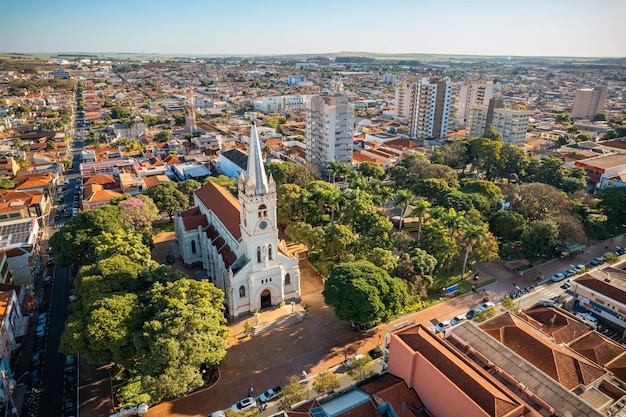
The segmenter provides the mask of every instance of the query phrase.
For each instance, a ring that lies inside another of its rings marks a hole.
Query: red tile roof
[[[239,220],[240,216],[239,203],[231,193],[223,187],[211,182],[208,182],[198,189],[195,193],[198,198],[206,208],[212,210],[236,240],[241,239],[241,233]]]

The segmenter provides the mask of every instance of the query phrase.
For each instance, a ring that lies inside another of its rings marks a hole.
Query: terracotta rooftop
[[[100,185],[114,183],[115,181],[113,175],[100,174],[96,174],[84,181],[84,185],[96,184]]]
[[[109,200],[116,197],[120,197],[124,194],[114,191],[110,190],[105,190],[101,185],[97,184],[90,184],[85,187],[84,198],[85,202],[94,202],[98,201]]]
[[[563,343],[567,344],[587,333],[591,332],[589,328],[579,321],[556,309],[545,307],[539,307],[524,311],[519,317],[527,321],[535,327],[539,328],[545,333],[553,337],[554,343],[559,344]]]
[[[601,294],[608,298],[610,298],[622,304],[626,304],[626,291],[623,287],[623,285],[617,278],[617,274],[612,274],[613,278],[607,278],[608,282],[595,277],[591,273],[586,273],[574,279],[573,281],[593,291]],[[601,273],[600,271],[596,271],[597,275]]]
[[[517,354],[551,377],[565,387],[571,390],[580,385],[588,386],[606,374],[601,367],[573,353],[566,347],[552,343],[536,329],[531,326],[526,322],[516,317],[511,313],[504,313],[479,325],[480,328]]]
[[[492,383],[465,360],[447,346],[443,345],[437,337],[419,325],[415,333],[412,328],[407,330],[411,333],[398,333],[399,338],[412,349],[417,352],[433,365],[461,390],[489,416],[498,416],[505,415],[520,406],[511,397],[507,395],[498,387]]]
[[[239,221],[240,215],[239,203],[229,191],[219,185],[208,181],[207,183],[194,192],[198,198],[206,208],[213,211],[236,240],[241,239],[241,233]]]
[[[169,178],[165,175],[158,175],[154,176],[144,177],[144,184],[145,182],[147,188],[150,188],[160,183],[167,182],[169,181]]]
[[[418,417],[426,416],[427,414],[415,411],[424,406],[419,397],[414,390],[408,387],[404,380],[386,372],[386,374],[360,385],[359,388],[374,398],[380,398],[385,402],[389,402],[398,416],[404,413],[405,417],[413,416]]]
[[[587,335],[573,342],[573,343],[568,346],[573,350],[597,364],[604,366],[615,360],[620,356],[625,356],[626,350],[622,346],[612,340],[605,337],[596,332],[589,332]]]

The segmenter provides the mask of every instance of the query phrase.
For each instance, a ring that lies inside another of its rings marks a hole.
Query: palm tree
[[[461,279],[462,281],[464,279],[467,263],[469,255],[473,248],[474,244],[484,241],[486,239],[488,232],[484,226],[480,225],[475,225],[471,223],[467,222],[463,222],[461,225],[464,234],[465,248],[465,254],[463,264]]]
[[[416,241],[419,247],[422,226],[425,220],[426,215],[429,213],[431,205],[427,200],[419,199],[421,200],[416,201],[413,207],[413,216],[418,217],[418,227]]]
[[[398,230],[402,229],[403,225],[408,209],[414,198],[413,194],[408,190],[399,190],[396,194],[395,203],[396,207],[401,207],[399,226],[398,224]]]

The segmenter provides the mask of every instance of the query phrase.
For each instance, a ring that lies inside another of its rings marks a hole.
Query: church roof
[[[255,195],[265,195],[269,190],[267,177],[264,168],[260,142],[257,131],[256,124],[253,124],[251,130],[248,162],[246,174],[246,186],[255,185]]]
[[[206,208],[214,212],[215,214],[229,231],[233,237],[238,241],[241,237],[241,233],[239,220],[240,214],[239,203],[231,193],[223,187],[211,182],[208,182],[198,189],[195,193],[198,198]]]

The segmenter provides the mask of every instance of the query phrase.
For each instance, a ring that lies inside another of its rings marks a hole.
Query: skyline
[[[0,20],[0,53],[136,53],[172,55],[274,55],[334,53],[347,51],[392,54],[411,53],[461,55],[602,57],[626,57],[626,45],[620,32],[621,17],[626,15],[626,2],[618,0],[532,0],[516,3],[493,0],[479,0],[472,2],[457,0],[430,1],[392,0],[385,2],[346,0],[334,3],[330,0],[295,4],[286,0],[213,2],[204,0],[187,0],[183,6],[162,0],[113,0],[100,4],[75,0],[23,0],[4,5]]]

